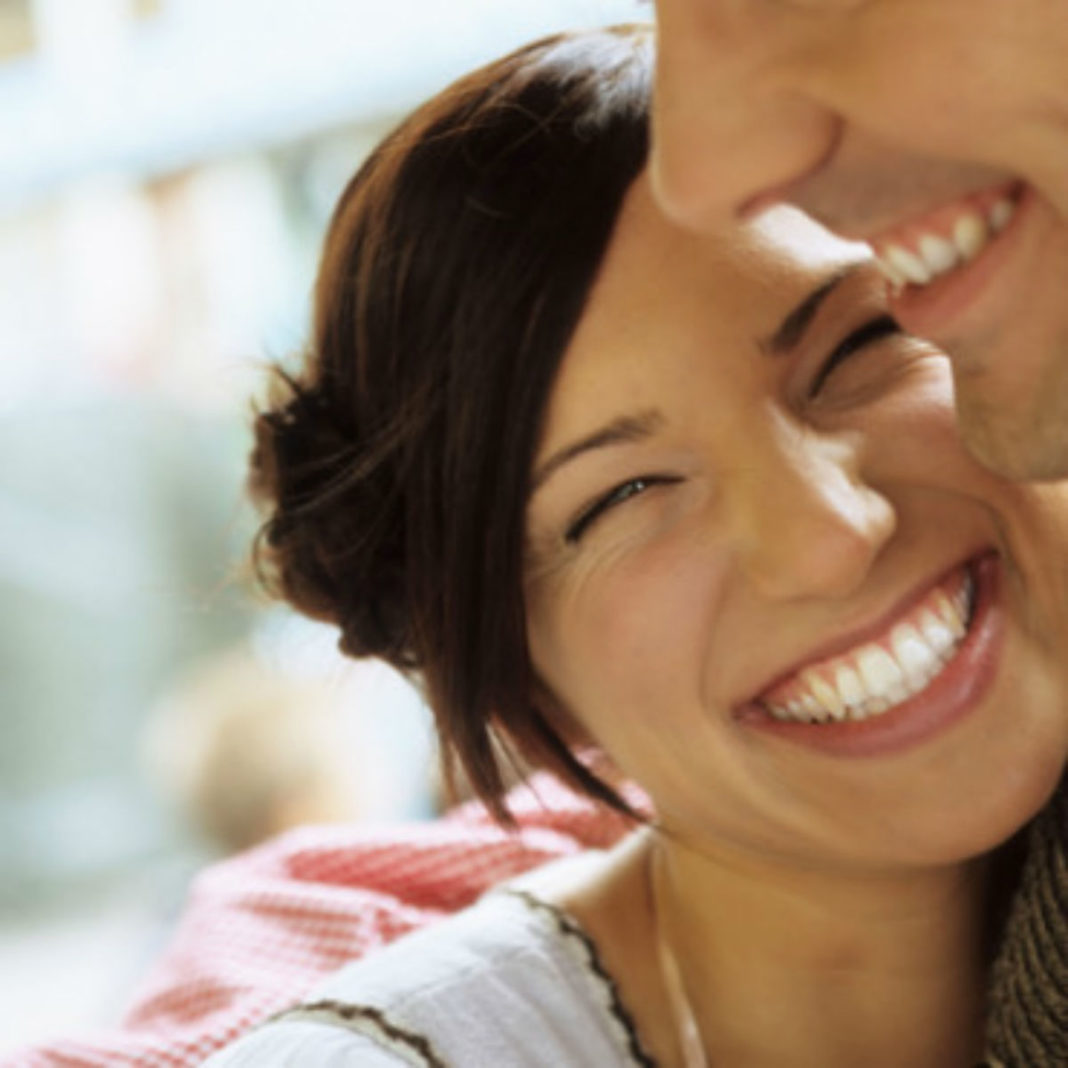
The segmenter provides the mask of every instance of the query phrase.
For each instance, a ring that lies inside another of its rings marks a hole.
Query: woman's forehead
[[[598,277],[554,382],[539,454],[546,454],[605,418],[630,414],[634,404],[663,394],[688,403],[705,397],[696,378],[713,388],[723,403],[747,382],[766,351],[767,338],[774,338],[800,306],[850,272],[848,268],[872,258],[866,245],[843,241],[792,207],[773,208],[756,219],[716,235],[691,233],[674,225],[660,213],[643,178],[629,192]],[[836,286],[838,314],[867,287]]]
[[[764,336],[798,300],[850,266],[873,258],[868,245],[841,239],[792,206],[776,206],[743,223],[736,223],[717,233],[696,233],[680,228],[665,217],[655,203],[644,175],[629,191],[597,279],[571,345],[572,350],[615,348],[622,340],[640,338],[654,345],[658,337],[721,338],[756,338]]]

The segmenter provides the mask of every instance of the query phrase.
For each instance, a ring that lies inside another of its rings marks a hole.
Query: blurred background
[[[329,629],[302,622],[256,597],[245,562],[254,519],[242,496],[249,409],[265,363],[300,348],[318,244],[333,202],[364,154],[408,109],[459,73],[536,35],[562,27],[649,17],[637,0],[0,0],[0,766],[0,1048],[114,1019],[180,908],[188,877],[201,863],[307,820],[413,818],[434,812],[433,751],[427,718],[415,692],[381,666],[342,663]]]

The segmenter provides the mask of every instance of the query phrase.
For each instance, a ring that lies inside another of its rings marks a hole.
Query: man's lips
[[[996,200],[988,210],[991,216],[985,236],[970,259],[962,259],[922,284],[908,283],[895,285],[890,299],[891,311],[907,331],[922,337],[929,337],[945,346],[953,357],[963,358],[960,341],[990,319],[1004,314],[1006,305],[1031,268],[1028,260],[1019,258],[1036,232],[1037,195],[1028,186],[1016,184],[1011,191],[1011,198]]]
[[[908,286],[927,286],[944,276],[963,269],[984,251],[1010,223],[1023,194],[1023,185],[1015,183],[1006,183],[964,196],[868,237],[879,265],[897,292]]]

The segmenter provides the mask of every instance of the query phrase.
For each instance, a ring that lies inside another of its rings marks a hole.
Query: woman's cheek
[[[678,701],[681,686],[694,693],[692,683],[701,675],[708,653],[707,644],[723,585],[723,566],[714,549],[690,530],[638,545],[611,547],[575,568],[554,591],[535,594],[532,600],[532,647],[537,668],[565,701],[576,711],[604,706],[623,716],[626,709],[657,707],[666,700]]]

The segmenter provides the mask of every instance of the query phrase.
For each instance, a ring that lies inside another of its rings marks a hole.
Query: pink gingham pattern
[[[441,820],[379,828],[331,826],[299,829],[204,871],[193,883],[186,909],[171,942],[119,1027],[77,1039],[64,1039],[16,1052],[0,1059],[0,1068],[97,1068],[117,1066],[144,1068],[190,1068],[271,1014],[300,999],[310,987],[332,970],[410,931],[471,903],[488,887],[546,861],[615,842],[628,826],[621,818],[543,775],[509,797],[520,827],[514,835],[498,828],[479,805],[463,806]]]

